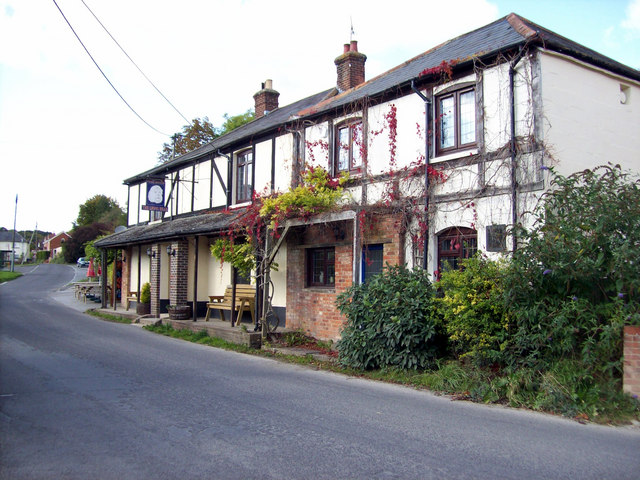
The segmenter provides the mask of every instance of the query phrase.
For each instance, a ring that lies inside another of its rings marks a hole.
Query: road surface
[[[135,326],[105,322],[80,312],[85,306],[72,298],[71,290],[58,290],[73,279],[78,269],[58,264],[24,268],[25,276],[0,286],[0,478],[5,479],[340,479],[402,478],[409,479],[640,479],[640,428],[583,425],[564,419],[524,411],[459,402],[412,389],[368,381],[203,346],[156,335]]]

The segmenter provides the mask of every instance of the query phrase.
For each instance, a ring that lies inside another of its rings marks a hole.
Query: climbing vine
[[[274,236],[278,237],[278,228],[286,219],[297,218],[308,219],[314,215],[335,209],[345,194],[343,186],[348,179],[348,174],[344,174],[337,178],[331,178],[327,171],[320,167],[309,167],[302,175],[302,184],[285,192],[259,195],[254,194],[252,203],[232,224],[224,236],[216,240],[210,248],[211,254],[222,262],[231,264],[244,276],[250,275],[251,270],[256,268],[257,254],[268,226],[272,231]]]

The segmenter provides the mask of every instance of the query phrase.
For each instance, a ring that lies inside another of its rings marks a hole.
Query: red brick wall
[[[626,326],[624,329],[624,367],[623,390],[629,394],[640,396],[640,326]]]
[[[150,312],[152,317],[156,318],[160,318],[160,282],[161,278],[160,271],[161,266],[160,259],[160,252],[158,243],[151,246],[152,253],[151,262],[150,287],[151,299]]]
[[[287,327],[302,330],[315,338],[323,340],[336,340],[340,338],[340,332],[345,320],[335,306],[336,296],[352,285],[353,271],[353,220],[323,225],[315,225],[298,234],[294,234],[288,244],[287,255]],[[383,251],[384,261],[394,265],[402,262],[403,231],[396,216],[377,216],[375,221],[365,222],[362,233],[363,243],[383,243]],[[306,287],[306,249],[315,247],[335,245],[335,284],[334,288]],[[346,237],[337,241],[333,226],[340,226]]]
[[[132,251],[132,247],[130,246],[122,251],[122,260],[121,287],[121,296],[120,303],[124,306],[126,302],[126,298],[130,291],[131,262]]]
[[[172,243],[171,247],[175,254],[169,257],[169,266],[170,278],[169,297],[171,305],[187,305],[188,281],[188,242],[183,240]]]
[[[340,91],[344,91],[354,87],[365,82],[365,64],[367,56],[357,51],[357,46],[352,46],[350,51],[347,51],[335,59],[334,62],[337,68],[337,86]]]

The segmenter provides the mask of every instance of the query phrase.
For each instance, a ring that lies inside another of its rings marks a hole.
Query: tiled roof
[[[231,212],[201,213],[197,215],[176,218],[168,221],[135,226],[96,241],[95,246],[101,248],[113,248],[128,245],[149,243],[168,240],[185,236],[214,234],[227,230],[232,223],[244,210],[239,210]]]
[[[409,86],[412,80],[418,79],[423,71],[436,67],[443,62],[455,61],[460,68],[469,65],[474,59],[494,57],[498,54],[514,50],[527,44],[531,44],[560,52],[620,74],[640,81],[640,71],[624,65],[512,13],[492,23],[443,43],[352,89],[339,93],[334,87],[289,105],[274,110],[269,114],[238,128],[206,145],[164,164],[125,180],[125,184],[140,183],[150,176],[162,175],[194,160],[260,136],[275,131],[294,119],[308,118],[342,108],[365,98],[373,98],[402,87]]]
[[[0,242],[12,242],[13,240],[13,230],[4,230],[0,231]],[[21,234],[16,231],[15,236],[15,242],[18,243],[25,243],[26,241],[22,236]]]

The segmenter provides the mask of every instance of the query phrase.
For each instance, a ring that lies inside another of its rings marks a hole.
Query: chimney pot
[[[278,104],[279,92],[273,90],[273,83],[271,79],[267,79],[265,82],[261,83],[261,90],[254,95],[255,105],[255,118],[259,118],[272,111],[278,108]]]
[[[357,41],[351,40],[349,44],[344,44],[344,52],[336,58],[334,62],[337,68],[337,89],[341,92],[351,89],[365,82],[365,64],[367,57],[358,51],[357,45]]]

